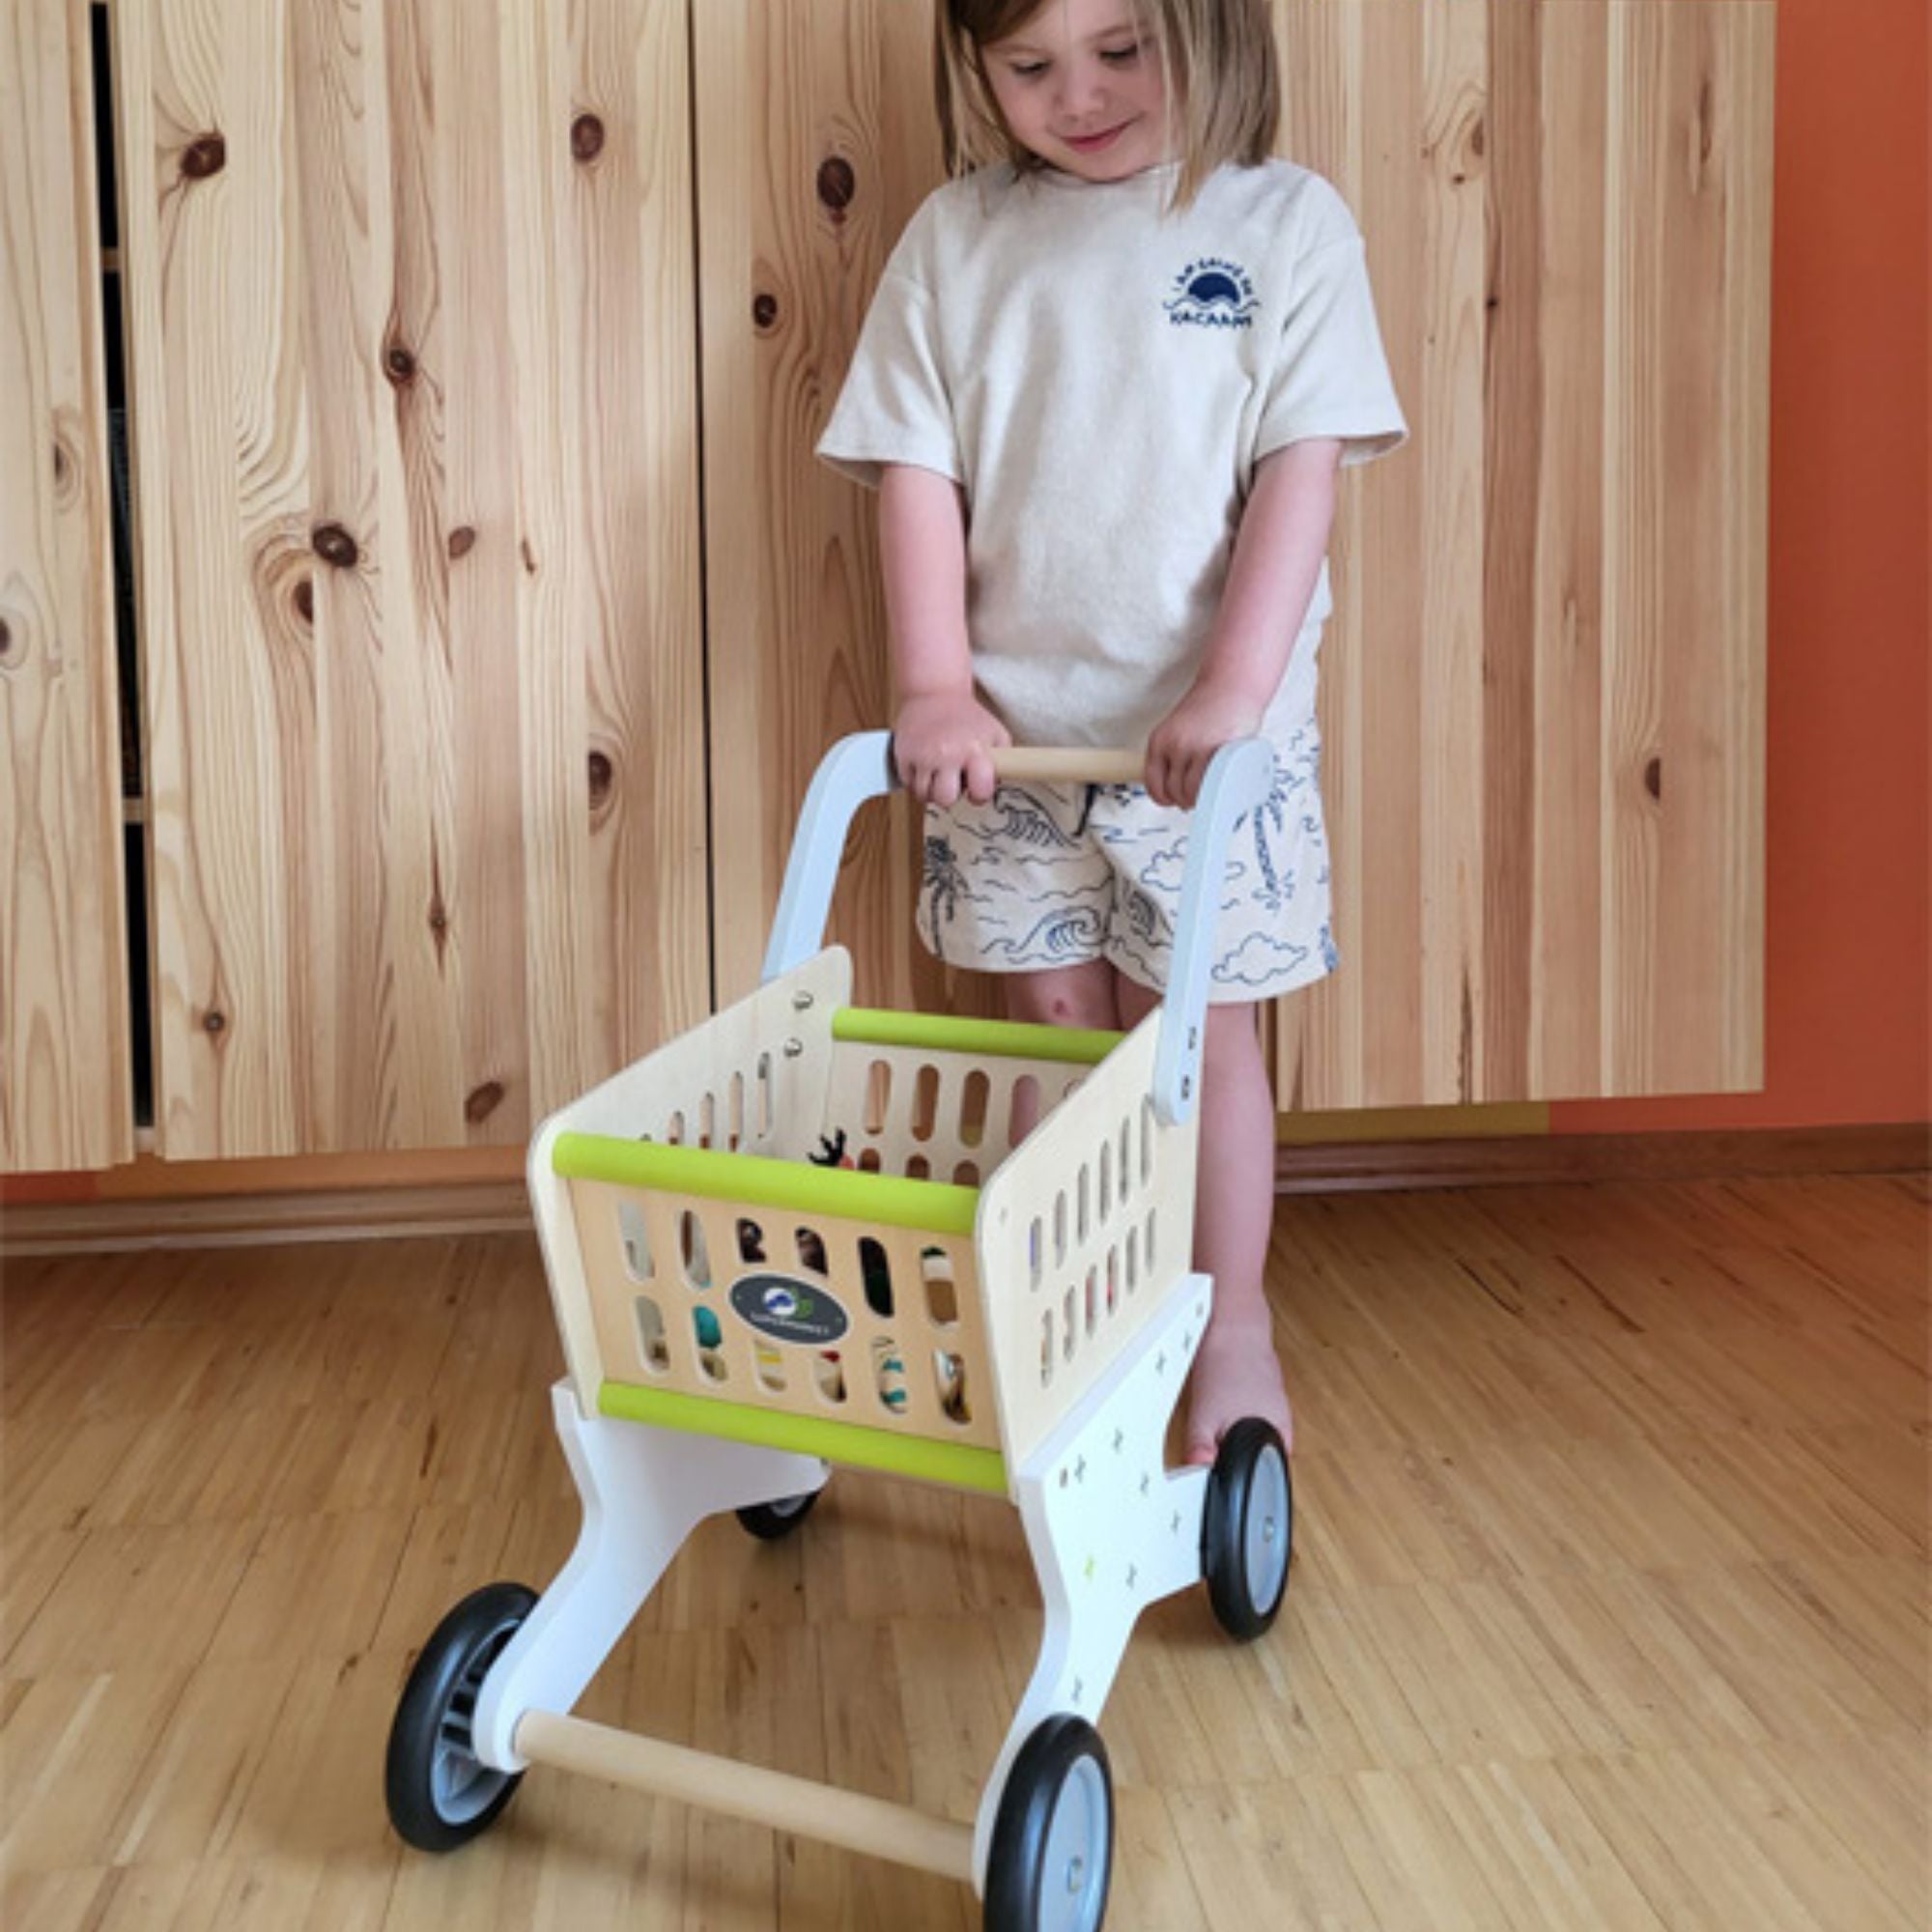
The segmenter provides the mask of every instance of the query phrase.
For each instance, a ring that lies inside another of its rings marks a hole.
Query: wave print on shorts
[[[1017,787],[1002,786],[996,791],[991,810],[999,815],[993,824],[973,828],[981,840],[1010,839],[1024,845],[1070,850],[1079,842],[1061,828],[1047,809],[1030,794]]]
[[[1104,923],[1097,909],[1076,907],[1060,909],[1037,922],[1027,933],[1016,939],[999,939],[985,944],[984,957],[1005,961],[1008,966],[1056,965],[1068,957],[1083,958],[1093,956],[1104,935]]]

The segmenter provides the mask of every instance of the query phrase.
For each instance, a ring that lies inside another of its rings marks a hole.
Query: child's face
[[[1091,182],[1120,181],[1170,158],[1165,92],[1157,43],[1139,29],[1130,0],[1048,0],[1016,30],[982,49],[983,63],[996,102],[1013,138],[1047,164]]]

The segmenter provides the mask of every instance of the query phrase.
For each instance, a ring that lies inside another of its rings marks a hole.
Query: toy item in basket
[[[1139,1612],[1204,1578],[1222,1625],[1244,1639],[1269,1629],[1288,1585],[1293,1518],[1288,1456],[1270,1425],[1250,1417],[1228,1431],[1212,1469],[1166,1467],[1163,1440],[1211,1308],[1212,1283],[1189,1268],[1198,1137],[1194,1103],[1218,886],[1235,819],[1269,791],[1270,753],[1252,739],[1219,752],[1199,793],[1165,1001],[1127,1036],[854,1009],[848,956],[820,940],[851,814],[894,784],[884,732],[836,746],[809,793],[758,992],[604,1083],[544,1122],[529,1152],[529,1184],[569,1373],[553,1390],[554,1423],[584,1505],[579,1545],[547,1592],[495,1582],[459,1603],[429,1639],[407,1684],[389,1737],[385,1794],[394,1827],[413,1846],[448,1851],[488,1827],[532,1763],[576,1770],[955,1877],[981,1895],[987,1928],[1095,1932],[1105,1913],[1112,1861],[1114,1795],[1098,1719]],[[1004,1497],[1022,1512],[1045,1604],[1040,1656],[970,1825],[584,1721],[571,1711],[693,1528],[725,1509],[759,1538],[784,1537],[801,1525],[836,1464]],[[1139,772],[1124,754],[1004,751],[1000,775],[1116,783]],[[1037,1118],[1017,1144],[998,1124]]]

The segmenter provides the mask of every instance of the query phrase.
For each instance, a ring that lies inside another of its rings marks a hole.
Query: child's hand
[[[1193,809],[1210,757],[1225,744],[1256,733],[1265,708],[1240,688],[1205,679],[1197,682],[1150,737],[1146,755],[1146,786],[1155,804]]]
[[[947,694],[912,697],[900,706],[893,726],[893,753],[897,776],[906,789],[922,802],[943,807],[954,805],[962,792],[975,803],[988,803],[996,786],[990,753],[1010,744],[1010,735],[993,714],[970,696]]]

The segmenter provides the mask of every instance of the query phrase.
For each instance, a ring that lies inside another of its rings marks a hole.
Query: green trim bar
[[[598,1408],[606,1416],[816,1457],[821,1460],[1003,1496],[1009,1493],[1005,1459],[997,1450],[953,1443],[827,1418],[820,1418],[683,1392],[607,1380],[599,1388]]]
[[[979,1188],[770,1158],[766,1156],[577,1133],[562,1133],[553,1147],[553,1169],[562,1177],[880,1223],[925,1233],[969,1236],[974,1233]]]
[[[1125,1036],[1114,1031],[1071,1029],[1051,1025],[843,1007],[833,1013],[833,1038],[847,1042],[910,1047],[1009,1058],[1026,1058],[1091,1065],[1102,1062]]]

